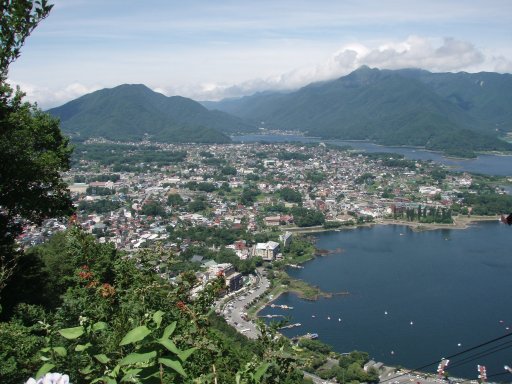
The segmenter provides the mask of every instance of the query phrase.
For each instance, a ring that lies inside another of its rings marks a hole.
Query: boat
[[[302,336],[303,338],[312,339],[316,339],[318,338],[318,334],[316,333],[307,333],[306,335]]]

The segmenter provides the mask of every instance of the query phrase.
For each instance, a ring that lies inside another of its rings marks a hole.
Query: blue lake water
[[[445,157],[439,153],[415,148],[382,146],[367,142],[355,141],[344,141],[336,140],[328,141],[296,135],[246,135],[231,137],[236,142],[256,142],[261,141],[277,143],[280,142],[302,142],[306,143],[323,141],[342,146],[351,146],[352,148],[372,153],[377,152],[390,152],[402,154],[408,159],[423,160],[431,160],[450,167],[457,171],[464,171],[491,175],[508,176],[512,176],[512,156],[486,155],[481,155],[474,159],[454,159]]]
[[[377,226],[333,232],[327,232],[316,235],[318,249],[333,249],[333,253],[307,262],[304,269],[289,269],[290,275],[304,280],[329,292],[347,291],[351,294],[314,301],[301,300],[294,294],[284,294],[275,302],[295,307],[290,311],[267,308],[260,314],[283,314],[291,316],[291,322],[301,322],[301,327],[283,331],[289,337],[315,331],[321,340],[331,345],[337,352],[346,352],[357,349],[369,352],[371,357],[390,365],[401,365],[408,368],[417,368],[495,338],[509,334],[512,329],[512,227],[496,222],[476,224],[465,230],[439,230],[416,232],[404,226]],[[488,347],[508,342],[500,347],[505,349],[482,357],[487,347],[452,359],[448,371],[454,375],[471,378],[476,377],[476,364],[486,365],[488,375],[503,373],[504,364],[512,365],[512,339],[512,335]],[[435,371],[436,365],[424,370]]]

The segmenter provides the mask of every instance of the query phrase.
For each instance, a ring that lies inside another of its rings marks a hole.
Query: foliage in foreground
[[[40,21],[46,17],[51,9],[46,0],[37,1],[23,0],[1,0],[0,37],[0,293],[11,277],[20,255],[14,240],[22,233],[23,225],[41,223],[45,218],[58,216],[70,212],[71,204],[68,194],[67,186],[60,177],[60,172],[68,170],[71,151],[68,141],[61,133],[58,120],[49,116],[36,107],[22,100],[24,95],[19,89],[15,91],[7,82],[8,66],[19,57],[23,43]]]
[[[302,373],[296,369],[294,359],[285,349],[287,341],[276,338],[275,331],[264,329],[261,340],[253,342],[231,331],[211,311],[215,297],[224,284],[222,277],[214,280],[193,300],[189,292],[198,283],[194,273],[183,272],[172,282],[162,278],[153,271],[153,261],[167,260],[172,266],[172,256],[161,250],[149,251],[130,257],[120,254],[110,244],[100,244],[77,228],[72,228],[49,244],[33,250],[27,256],[32,278],[52,275],[48,267],[53,266],[56,276],[40,282],[48,290],[47,297],[17,295],[17,304],[11,299],[9,316],[0,326],[0,373],[4,383],[20,383],[36,375],[40,376],[49,370],[69,374],[71,382],[75,384],[96,382],[104,383],[127,382],[150,383],[210,383],[216,378],[221,383],[266,383],[275,382],[302,383]],[[19,278],[28,282],[24,269],[17,271]]]

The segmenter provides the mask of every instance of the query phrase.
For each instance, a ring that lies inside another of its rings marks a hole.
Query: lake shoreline
[[[485,222],[500,221],[500,215],[488,216],[454,216],[452,224],[432,223],[422,223],[403,220],[387,219],[380,219],[374,222],[348,226],[343,226],[339,228],[331,228],[327,229],[322,226],[304,227],[299,227],[283,228],[283,230],[298,233],[309,234],[333,231],[351,230],[361,227],[371,227],[375,225],[398,225],[407,226],[416,231],[430,230],[447,229],[465,229],[474,224],[481,222]]]
[[[316,247],[322,251],[316,253],[324,257],[315,259],[302,270],[287,270],[292,278],[299,278],[328,292],[340,291],[346,288],[352,295],[345,299],[340,297],[333,300],[319,298],[314,304],[301,301],[294,292],[273,299],[276,304],[284,304],[295,307],[292,321],[302,323],[304,332],[321,332],[322,340],[336,347],[336,351],[344,352],[359,346],[387,365],[418,366],[423,362],[440,353],[448,354],[460,350],[460,343],[464,346],[477,345],[484,337],[489,339],[512,326],[510,308],[503,307],[504,295],[491,294],[485,287],[491,284],[499,284],[499,293],[511,287],[506,277],[511,260],[499,250],[505,248],[510,234],[510,227],[498,223],[498,216],[478,217],[459,217],[455,225],[438,225],[436,229],[467,228],[467,231],[434,231],[428,230],[417,232],[408,229],[389,226],[403,224],[399,222],[388,223],[383,226],[349,232],[345,231],[331,231],[309,236],[317,238]],[[471,331],[472,326],[465,326],[469,314],[474,319],[471,305],[462,306],[446,320],[453,332],[445,336],[444,325],[439,328],[440,342],[422,338],[427,328],[444,324],[434,312],[428,309],[432,305],[439,305],[440,312],[447,313],[446,304],[468,290],[487,314],[472,320],[479,330],[478,335]],[[433,291],[430,301],[422,302],[421,308],[414,304],[404,306],[395,288],[413,292],[416,287],[423,294],[423,286]],[[420,352],[411,359],[411,347],[406,343],[415,336],[425,344],[425,357],[419,362]],[[370,289],[354,277],[357,271],[356,265],[362,265],[363,275],[379,283]],[[372,339],[378,330],[394,336],[383,340],[381,345],[374,346]],[[326,320],[326,316],[343,318],[343,326],[339,329]],[[430,286],[423,277],[430,274],[429,281],[446,282],[446,287],[441,289],[437,284]],[[469,375],[463,367],[453,374],[459,377]],[[407,278],[415,269],[422,269],[417,278]],[[267,308],[259,315],[275,312]],[[364,331],[353,331],[364,325]],[[288,336],[293,336],[294,332],[284,332]],[[391,349],[396,353],[393,357],[389,355]],[[480,281],[475,281],[474,276],[482,277]],[[376,252],[380,252],[379,258],[372,255]],[[345,271],[342,278],[337,271]],[[384,311],[389,311],[389,316],[383,316]],[[384,273],[388,278],[379,279]],[[457,281],[452,276],[461,276]],[[414,326],[409,324],[412,319]]]
[[[483,222],[491,222],[500,221],[500,216],[459,216],[454,217],[454,223],[450,224],[430,223],[422,223],[405,221],[390,219],[383,219],[377,222],[372,223],[368,223],[335,229],[326,229],[322,226],[301,228],[297,227],[287,229],[292,232],[297,233],[309,234],[356,229],[362,227],[372,227],[376,225],[391,225],[406,226],[417,232],[444,229],[468,229],[471,225]],[[277,300],[283,293],[292,293],[303,299],[308,300],[315,301],[321,298],[331,298],[336,295],[347,294],[346,292],[326,292],[319,290],[318,287],[311,286],[311,288],[318,290],[316,295],[312,296],[308,295],[300,285],[281,287],[274,292],[272,299],[263,301],[260,305],[262,307],[255,312],[255,316],[267,305]],[[301,265],[318,257],[324,257],[337,252],[331,251],[327,251],[316,248],[312,257],[297,264]]]

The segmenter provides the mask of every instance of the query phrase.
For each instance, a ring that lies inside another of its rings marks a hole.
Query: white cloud
[[[484,53],[471,43],[450,37],[435,39],[417,36],[410,36],[400,41],[377,41],[362,43],[357,42],[345,44],[322,63],[315,65],[300,67],[274,75],[242,81],[235,81],[231,83],[227,81],[173,84],[174,85],[162,84],[169,79],[164,79],[147,84],[152,89],[167,96],[178,95],[198,100],[218,100],[229,97],[238,97],[268,90],[290,90],[299,88],[313,82],[333,79],[346,75],[362,65],[384,69],[420,68],[435,72],[456,72],[461,71],[476,72],[484,70],[502,72],[512,72],[512,61],[503,56],[493,56],[491,52]],[[97,85],[90,86],[78,83],[74,83],[57,90],[36,87],[20,83],[21,88],[26,92],[29,100],[38,102],[42,108],[54,107],[85,94],[101,88]],[[254,60],[261,59],[261,55],[255,55]],[[300,65],[298,60],[295,65]]]
[[[27,83],[17,82],[10,80],[11,86],[19,86],[22,91],[26,94],[26,99],[31,102],[37,102],[39,107],[43,110],[62,105],[63,104],[74,99],[102,88],[102,87],[96,85],[88,86],[78,83],[73,83],[61,89],[54,90],[47,88],[38,87]]]
[[[168,91],[166,89],[158,87],[152,89],[154,92],[159,93],[166,96],[169,96]]]
[[[444,38],[440,45],[436,45],[436,41],[416,36],[410,36],[405,41],[383,43],[376,47],[370,47],[358,44],[346,46],[335,53],[329,61],[321,66],[320,72],[324,73],[326,78],[330,78],[345,74],[363,65],[385,69],[420,68],[435,72],[471,70],[478,70],[485,62],[485,55],[471,43],[451,38]]]
[[[493,65],[493,70],[500,73],[512,73],[512,60],[510,60],[501,55],[496,57],[493,56],[491,61]]]
[[[402,41],[377,42],[373,44],[351,43],[345,45],[331,56],[326,62],[312,67],[298,68],[282,74],[261,79],[255,79],[235,84],[208,84],[208,87],[200,86],[168,90],[169,94],[175,93],[180,94],[200,100],[216,100],[228,97],[237,97],[267,90],[287,90],[299,88],[313,82],[334,79],[345,75],[363,65],[385,69],[420,68],[435,72],[446,72],[492,70],[503,72],[509,71],[512,66],[510,61],[502,57],[486,59],[485,55],[471,43],[448,37],[441,41],[417,36],[411,36]]]

